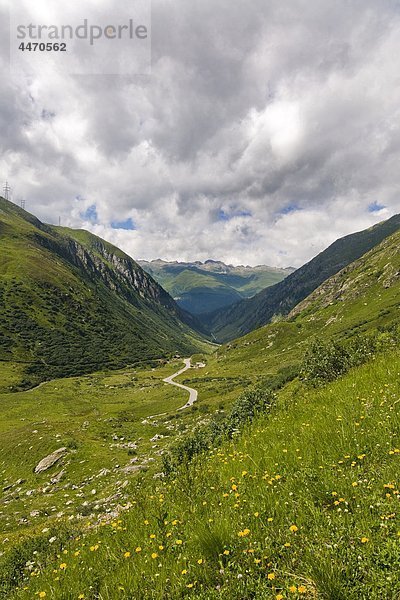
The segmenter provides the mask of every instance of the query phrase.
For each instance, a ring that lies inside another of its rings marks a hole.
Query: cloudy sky
[[[6,0],[2,8],[0,116],[0,180],[8,179],[13,186],[14,200],[25,197],[27,209],[44,221],[87,229],[115,243],[137,259],[201,260],[212,258],[235,264],[301,265],[340,236],[371,225],[400,211],[400,4],[398,0],[201,0],[152,0],[152,73],[135,77],[71,76],[64,69],[43,65],[29,73],[13,68],[10,73],[6,39]],[[126,2],[112,2],[116,8]]]

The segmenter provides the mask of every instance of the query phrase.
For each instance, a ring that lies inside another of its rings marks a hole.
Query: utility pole
[[[7,181],[6,181],[3,189],[4,197],[5,199],[9,200],[10,198],[11,192],[11,188]]]
[[[25,210],[26,202],[26,200],[22,198],[20,200],[20,205],[23,210]]]

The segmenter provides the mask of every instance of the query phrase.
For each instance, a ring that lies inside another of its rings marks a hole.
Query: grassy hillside
[[[190,312],[197,315],[230,305],[244,298],[248,298],[265,288],[278,282],[291,273],[293,269],[280,269],[264,266],[250,267],[226,265],[220,262],[210,260],[203,263],[170,263],[160,260],[148,261],[140,261],[141,266],[157,280],[174,298],[181,307]]]
[[[351,340],[359,334],[390,328],[399,319],[400,297],[400,231],[386,239],[378,246],[328,280],[301,304],[286,318],[260,328],[249,334],[222,346],[212,355],[205,358],[208,367],[201,373],[190,372],[181,376],[187,383],[199,388],[201,399],[206,403],[214,403],[219,386],[223,386],[223,398],[230,400],[241,389],[264,378],[272,376],[294,365],[299,365],[312,338]]]
[[[383,240],[400,228],[400,214],[367,230],[347,236],[337,241],[307,264],[290,275],[283,281],[261,292],[252,298],[239,303],[230,308],[221,310],[209,315],[202,315],[202,320],[211,329],[217,340],[224,342],[245,334],[271,321],[274,317],[287,314],[300,302],[326,280],[379,244]]]
[[[305,598],[395,600],[400,595],[398,522],[396,517],[399,492],[398,472],[400,423],[398,410],[400,357],[396,351],[354,371],[322,390],[307,390],[296,384],[281,393],[277,405],[269,416],[261,417],[232,442],[225,444],[184,468],[173,479],[162,482],[141,481],[130,493],[131,509],[102,523],[98,529],[83,521],[83,530],[71,524],[65,529],[49,529],[22,543],[17,552],[4,543],[3,570],[20,556],[22,579],[17,580],[19,589],[8,588],[8,598],[153,598],[240,599]]]
[[[0,310],[2,317],[0,324],[0,360],[26,364],[25,373],[26,383],[53,377],[92,371],[106,365],[116,367],[181,352],[187,353],[205,346],[201,339],[190,327],[197,325],[192,317],[181,310],[167,293],[129,257],[115,247],[86,232],[79,232],[48,226],[6,200],[0,198]]]
[[[186,412],[175,411],[185,400],[185,392],[163,385],[162,378],[178,369],[179,361],[148,371],[137,369],[55,381],[33,391],[1,395],[4,414],[0,446],[3,499],[0,517],[3,542],[0,551],[0,579],[4,598],[102,599],[133,598],[259,599],[313,598],[333,600],[397,600],[400,593],[397,504],[399,498],[398,463],[400,452],[398,317],[400,296],[400,232],[396,233],[326,282],[292,312],[287,319],[262,328],[219,349],[203,369],[191,369],[180,378],[199,390],[199,402]],[[310,341],[318,337],[326,342],[324,351],[312,355],[328,376],[330,367],[345,366],[346,375],[313,389],[305,377],[297,378],[300,366],[309,365]],[[39,460],[59,447],[67,448],[66,456],[45,474],[32,473]],[[352,368],[343,351],[349,346],[363,365]],[[6,382],[18,376],[18,368],[5,372]],[[377,339],[373,352],[366,341]],[[171,471],[165,480],[159,474]]]

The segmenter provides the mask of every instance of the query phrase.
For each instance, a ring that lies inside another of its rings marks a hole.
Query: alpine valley
[[[229,306],[245,298],[250,298],[266,288],[279,282],[295,270],[293,268],[281,269],[260,265],[255,267],[227,265],[219,261],[209,260],[203,263],[198,261],[193,263],[175,262],[167,262],[159,259],[151,261],[138,261],[142,268],[156,279],[173,297],[180,306],[193,314],[198,315]]]
[[[297,271],[227,266],[222,263],[138,263],[116,247],[88,232],[46,225],[2,197],[0,201],[0,433],[0,471],[2,491],[0,509],[0,596],[8,600],[57,599],[64,600],[165,599],[227,600],[258,599],[394,600],[400,597],[399,520],[400,400],[400,215],[339,240]]]

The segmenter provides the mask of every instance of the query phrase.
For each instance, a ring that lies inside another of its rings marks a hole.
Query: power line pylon
[[[8,200],[10,199],[11,192],[11,188],[7,180],[4,185],[3,191],[4,195],[4,198]]]

